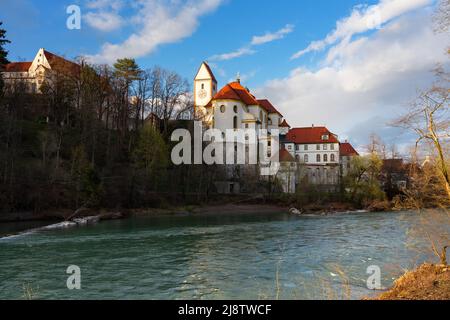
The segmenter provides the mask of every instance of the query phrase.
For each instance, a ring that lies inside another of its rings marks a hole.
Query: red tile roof
[[[257,101],[253,95],[238,82],[233,82],[228,84],[223,88],[214,96],[213,100],[218,100],[227,99],[240,101],[248,105],[259,105],[258,101]]]
[[[295,158],[290,154],[288,150],[287,151],[284,147],[280,149],[279,156],[279,161],[282,162],[295,162]]]
[[[284,118],[283,122],[279,125],[279,127],[290,128],[291,127]]]
[[[359,155],[359,154],[350,143],[341,143],[340,146],[340,155],[343,156],[355,156]]]
[[[78,64],[59,56],[45,50],[44,49],[44,54],[52,69],[56,70],[60,69],[63,72],[69,71],[70,73],[75,74],[79,73],[81,71],[81,67]]]
[[[339,142],[335,135],[330,132],[326,127],[307,127],[305,128],[296,128],[289,131],[287,135],[287,139],[297,144],[309,144],[330,143],[339,143]],[[328,140],[324,140],[321,138],[325,135],[328,135]]]
[[[273,106],[269,100],[265,99],[260,99],[262,100],[257,100],[257,101],[261,107],[262,106],[268,113],[276,113],[282,116],[282,114]]]
[[[12,63],[6,64],[5,67],[4,71],[7,72],[28,72],[28,71],[31,66],[32,62],[14,62]]]

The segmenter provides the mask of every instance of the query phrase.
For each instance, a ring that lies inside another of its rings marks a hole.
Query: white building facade
[[[6,86],[13,87],[18,84],[23,84],[26,86],[26,90],[31,93],[39,93],[44,82],[45,81],[51,81],[56,72],[63,72],[67,74],[74,74],[80,72],[80,66],[77,64],[66,59],[40,48],[32,62],[13,62],[6,65],[4,70],[1,74],[2,77]]]

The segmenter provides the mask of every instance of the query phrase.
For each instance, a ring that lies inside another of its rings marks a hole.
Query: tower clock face
[[[198,97],[202,99],[206,98],[207,94],[206,90],[205,89],[201,89],[198,94]]]

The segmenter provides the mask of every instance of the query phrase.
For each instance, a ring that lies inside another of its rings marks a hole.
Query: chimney
[[[236,81],[239,83],[241,83],[240,72],[238,72],[237,75]]]
[[[314,124],[312,124],[312,128],[314,128]]]

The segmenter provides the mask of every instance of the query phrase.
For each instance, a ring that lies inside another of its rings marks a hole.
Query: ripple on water
[[[415,221],[415,215],[383,214],[352,214],[323,217],[294,218],[281,214],[268,216],[255,214],[242,216],[156,218],[107,222],[83,228],[51,229],[35,231],[18,236],[0,239],[0,298],[7,299],[20,298],[24,282],[38,289],[38,297],[54,299],[76,298],[95,299],[247,299],[274,298],[277,278],[281,286],[281,299],[302,299],[323,298],[324,290],[317,283],[331,283],[333,287],[339,288],[341,279],[335,267],[341,267],[350,280],[353,297],[357,298],[369,293],[364,287],[367,267],[372,264],[378,264],[383,270],[383,285],[388,286],[401,271],[400,266],[412,266],[417,253],[406,248],[408,227]],[[82,291],[70,293],[65,286],[67,266],[72,264],[80,266],[82,273]]]

